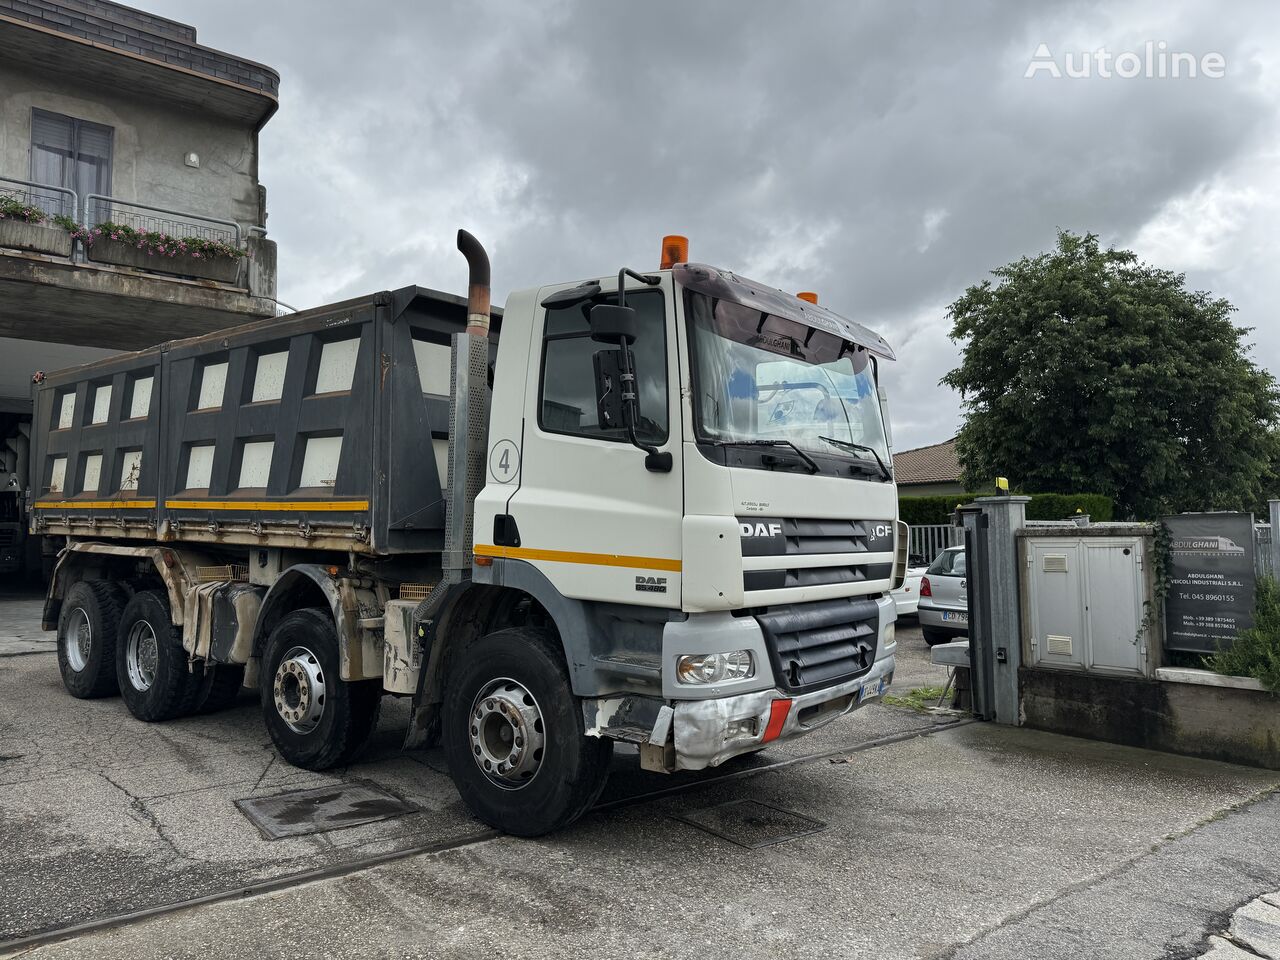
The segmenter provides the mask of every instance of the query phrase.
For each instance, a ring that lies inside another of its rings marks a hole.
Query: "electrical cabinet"
[[[1142,626],[1146,588],[1142,537],[1077,537],[1025,538],[1025,595],[1028,601],[1030,664],[1041,667],[1053,667],[1119,675],[1145,675],[1147,637],[1139,635]]]

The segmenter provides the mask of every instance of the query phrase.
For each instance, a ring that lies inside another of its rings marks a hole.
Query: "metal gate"
[[[963,542],[963,530],[951,524],[930,524],[928,525],[914,525],[909,528],[909,553],[924,557],[926,563],[930,563],[940,552],[948,547],[959,545]]]

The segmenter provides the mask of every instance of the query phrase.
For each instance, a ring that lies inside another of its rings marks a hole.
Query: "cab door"
[[[681,527],[683,507],[680,421],[677,402],[679,384],[672,280],[667,273],[656,287],[628,279],[626,304],[637,310],[638,335],[632,347],[640,404],[640,439],[672,454],[672,469],[666,473],[646,469],[644,452],[630,443],[623,430],[602,428],[597,413],[594,354],[615,348],[590,339],[589,312],[593,303],[617,303],[616,292],[567,308],[546,309],[537,304],[530,347],[519,483],[507,506],[519,536],[519,545],[504,554],[536,565],[563,596],[583,599],[676,608],[680,607]],[[600,282],[605,291],[616,291],[616,279]],[[539,292],[538,301],[558,288],[548,287]]]

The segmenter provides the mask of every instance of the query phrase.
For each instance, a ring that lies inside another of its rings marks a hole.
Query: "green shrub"
[[[1092,522],[1107,522],[1113,519],[1113,504],[1110,498],[1096,494],[1050,494],[1032,494],[1026,513],[1028,520],[1059,520],[1070,519],[1079,511],[1090,515]],[[910,525],[921,525],[950,523],[957,505],[973,502],[975,498],[986,494],[971,493],[967,494],[914,497],[901,497],[899,501],[899,518]]]
[[[1280,694],[1280,588],[1274,579],[1263,577],[1257,579],[1254,626],[1238,634],[1233,645],[1205,658],[1204,665],[1207,669],[1225,675],[1251,677],[1258,680],[1270,691]]]
[[[1027,504],[1026,516],[1028,520],[1058,520],[1069,519],[1079,512],[1090,516],[1092,522],[1110,522],[1113,518],[1113,501],[1107,496],[1096,494],[1068,494],[1045,493],[1033,494],[1031,502]]]

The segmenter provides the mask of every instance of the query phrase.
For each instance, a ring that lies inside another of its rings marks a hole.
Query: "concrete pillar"
[[[990,624],[991,646],[994,659],[992,691],[996,722],[1011,725],[1019,724],[1018,672],[1021,662],[1018,555],[1016,533],[1026,525],[1026,505],[1031,499],[1026,496],[977,497],[974,502],[981,508],[987,520],[988,550],[987,584],[990,600]]]
[[[1272,578],[1280,580],[1280,499],[1271,499],[1268,501],[1269,507],[1270,537],[1270,567]]]

